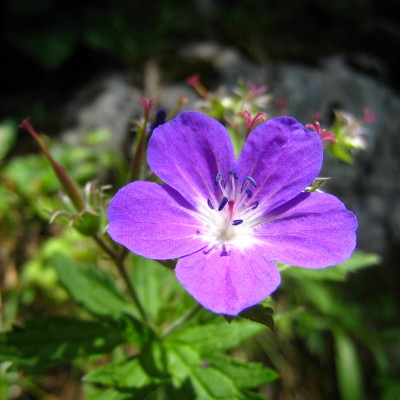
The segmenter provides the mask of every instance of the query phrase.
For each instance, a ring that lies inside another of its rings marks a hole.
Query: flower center
[[[252,190],[257,186],[255,181],[252,177],[248,176],[241,180],[234,171],[230,170],[226,180],[219,171],[215,179],[215,183],[219,188],[221,195],[218,203],[214,204],[209,198],[207,201],[207,206],[202,211],[202,219],[205,223],[204,237],[209,243],[210,249],[213,248],[236,246],[242,248],[247,247],[254,242],[252,233],[255,227],[262,222],[260,216],[259,210],[255,211],[259,207],[259,202],[253,198]]]

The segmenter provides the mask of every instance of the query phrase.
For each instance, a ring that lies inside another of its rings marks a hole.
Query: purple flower
[[[281,117],[272,119],[262,124],[251,132],[237,160],[229,134],[219,122],[199,112],[185,112],[154,130],[148,148],[148,164],[157,176],[167,184],[138,181],[129,184],[118,191],[108,207],[109,233],[113,239],[139,255],[154,259],[179,259],[175,269],[178,280],[193,297],[206,308],[216,313],[235,315],[267,298],[280,285],[280,274],[275,261],[305,268],[322,268],[340,263],[350,256],[355,246],[356,218],[337,198],[329,194],[303,191],[317,176],[320,170],[323,156],[322,143],[317,133],[309,131],[291,117]]]

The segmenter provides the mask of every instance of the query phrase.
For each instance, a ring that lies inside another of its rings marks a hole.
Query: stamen
[[[241,219],[236,219],[238,220],[233,220],[232,223],[233,226],[235,226],[239,225],[243,223],[243,220]]]
[[[256,201],[256,202],[253,207],[250,208],[253,210],[254,210],[258,207],[259,203],[259,201]]]
[[[225,207],[228,202],[228,198],[226,196],[224,197],[223,198],[218,208],[218,211],[222,211],[224,207]]]
[[[246,189],[245,192],[246,193],[248,198],[251,198],[252,194],[252,192],[248,189]]]
[[[221,177],[222,175],[222,174],[219,170],[215,178],[215,185],[218,185]]]
[[[243,192],[246,186],[246,183],[249,182],[254,186],[256,187],[256,183],[254,179],[249,176],[247,176],[243,181],[240,192],[241,193]]]
[[[224,190],[226,186],[226,180],[222,179],[224,180],[221,180],[221,185]]]
[[[209,200],[208,198],[207,203],[210,208],[210,209],[214,209],[214,206],[212,204],[210,198]]]
[[[229,170],[228,173],[233,176],[234,179],[237,180],[239,179],[235,171],[231,170]]]
[[[247,175],[245,180],[249,181],[255,188],[257,186],[256,182],[252,177],[248,176]]]

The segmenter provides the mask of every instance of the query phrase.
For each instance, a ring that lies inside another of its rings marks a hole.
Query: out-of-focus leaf
[[[341,161],[351,165],[353,162],[353,158],[349,150],[345,148],[342,144],[333,143],[332,142],[328,148],[328,150],[332,156],[340,160]]]
[[[60,24],[60,20],[56,25],[49,21],[49,25],[45,31],[40,31],[38,30],[32,31],[28,34],[22,30],[16,31],[11,40],[17,47],[34,58],[40,65],[47,69],[52,69],[61,65],[69,57],[73,50],[76,43],[76,33],[74,29],[66,24]]]
[[[336,360],[336,369],[338,380],[338,385],[342,400],[361,400],[365,399],[364,392],[362,372],[362,368],[360,362],[355,346],[348,335],[343,330],[336,329],[334,332],[334,336],[336,348],[335,358]]]
[[[380,257],[376,254],[372,253],[369,253],[358,250],[353,253],[352,257],[338,265],[336,268],[340,270],[345,274],[352,272],[355,272],[361,269],[377,265],[380,261]]]
[[[219,322],[211,323],[198,326],[190,326],[182,329],[175,333],[169,340],[172,342],[182,344],[187,344],[203,353],[210,353],[219,350],[224,350],[232,348],[238,345],[245,340],[250,338],[260,333],[265,330],[265,326],[248,321],[242,320],[234,321],[230,324],[223,320]]]
[[[172,320],[181,317],[189,309],[195,307],[196,303],[179,284],[174,273],[153,260],[146,259],[132,254],[132,264],[131,279],[143,304],[146,304],[146,310],[157,325],[159,326],[166,320]]]
[[[32,320],[27,322],[24,328],[14,328],[12,331],[0,334],[0,361],[11,361],[13,369],[21,368],[31,373],[41,372],[55,365],[73,360],[78,357],[105,353],[110,351],[124,339],[118,330],[113,326],[101,323],[63,317],[52,317],[42,321]]]
[[[90,391],[93,392],[89,394],[86,399],[89,400],[133,400],[136,398],[141,398],[139,397],[133,397],[133,393],[129,392],[122,392],[114,389],[110,389],[104,390],[104,388],[98,389],[97,388]]]
[[[6,156],[13,146],[15,142],[17,135],[17,126],[15,121],[11,119],[4,120],[0,124],[0,162]]]
[[[125,299],[122,294],[116,286],[113,279],[109,273],[93,265],[83,265],[61,254],[56,254],[51,259],[50,264],[54,267],[58,274],[61,283],[75,302],[93,315],[113,319],[118,319],[127,314],[132,315],[133,309]]]
[[[282,273],[286,276],[293,278],[300,279],[325,280],[340,281],[344,281],[348,273],[355,272],[361,269],[370,267],[378,264],[380,260],[378,255],[361,251],[355,251],[351,258],[335,266],[322,269],[290,268],[282,268]]]

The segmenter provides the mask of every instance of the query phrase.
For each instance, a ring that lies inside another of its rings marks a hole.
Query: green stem
[[[148,115],[145,115],[145,118],[143,122],[142,126],[139,126],[139,132],[137,140],[137,146],[135,147],[134,154],[131,167],[130,178],[130,182],[140,179],[142,177],[144,160],[145,160],[146,146],[146,129],[148,122]]]
[[[93,236],[93,237],[96,242],[110,257],[113,261],[117,268],[119,273],[121,276],[125,284],[130,296],[137,308],[144,322],[146,322],[149,326],[153,326],[139,298],[126,270],[123,260],[117,257],[113,250],[97,235]]]
[[[172,333],[178,329],[195,316],[199,311],[203,309],[203,307],[199,304],[196,306],[191,310],[180,318],[175,321],[165,329],[161,336],[164,338]]]

